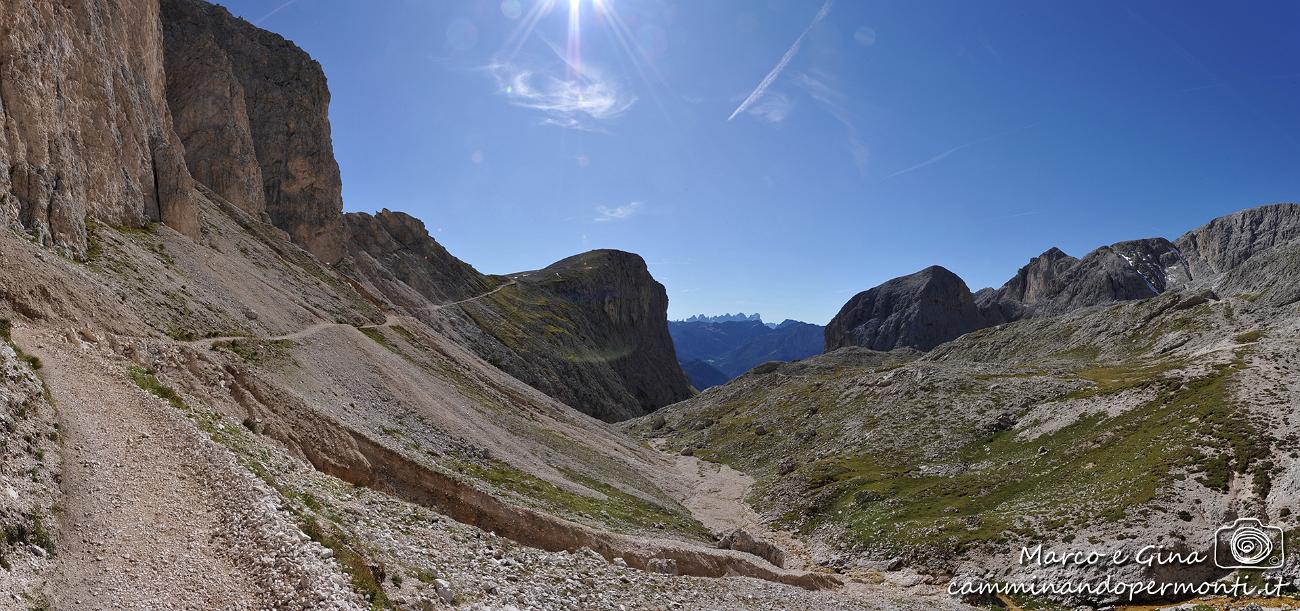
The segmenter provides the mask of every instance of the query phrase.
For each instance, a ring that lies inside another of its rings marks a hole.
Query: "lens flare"
[[[581,0],[569,0],[568,31],[566,54],[566,61],[568,65],[568,75],[570,79],[575,79],[582,73],[581,66]]]

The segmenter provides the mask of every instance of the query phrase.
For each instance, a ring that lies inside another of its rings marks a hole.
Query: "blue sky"
[[[574,29],[567,0],[541,12],[537,0],[427,1],[300,0],[289,2],[227,0],[232,12],[294,41],[321,62],[329,80],[334,146],[343,173],[345,209],[370,211],[385,207],[417,215],[452,253],[489,274],[533,269],[584,250],[613,247],[641,254],[670,293],[670,317],[742,311],[825,324],[855,292],[936,263],[962,275],[972,289],[1000,285],[1030,258],[1055,245],[1075,256],[1116,240],[1177,235],[1216,216],[1253,205],[1300,199],[1300,2],[912,2],[712,0],[580,0]]]

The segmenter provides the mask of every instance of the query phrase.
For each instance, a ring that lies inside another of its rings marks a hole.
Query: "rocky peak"
[[[200,180],[227,200],[253,212],[263,205],[272,222],[324,262],[335,263],[344,256],[340,171],[333,155],[328,110],[330,96],[321,66],[292,42],[231,15],[225,8],[199,0],[160,0],[168,70],[168,96],[189,160]]]
[[[1026,304],[1038,303],[1050,299],[1054,291],[1059,278],[1069,269],[1078,263],[1078,259],[1070,256],[1055,246],[1036,257],[1032,258],[1029,263],[1020,269],[1015,276],[1003,286],[1006,296]]]
[[[1094,250],[1076,263],[1062,276],[1055,293],[1048,301],[1030,305],[1030,314],[1053,314],[1107,303],[1152,297],[1163,291],[1166,285],[1167,269],[1180,263],[1177,251],[1169,241],[1162,237],[1121,242]]]
[[[1280,204],[1254,208],[1223,216],[1187,233],[1173,243],[1163,237],[1125,241],[1098,248],[1079,260],[1053,248],[1032,259],[999,289],[984,289],[974,296],[978,316],[969,314],[949,273],[928,273],[936,267],[892,281],[852,298],[827,329],[827,350],[847,345],[858,345],[879,350],[905,345],[925,349],[934,345],[934,338],[954,338],[953,332],[977,324],[987,326],[1031,317],[1046,316],[1117,302],[1150,298],[1170,290],[1217,285],[1226,278],[1231,287],[1242,290],[1267,286],[1289,295],[1290,280],[1281,281],[1282,289],[1272,280],[1241,276],[1285,275],[1300,236],[1300,204]],[[1266,260],[1253,268],[1245,263],[1263,254]]]
[[[539,287],[563,299],[573,313],[571,318],[586,341],[607,351],[604,363],[622,380],[622,385],[637,403],[630,407],[635,415],[691,397],[690,384],[677,362],[674,348],[667,326],[668,297],[665,288],[652,277],[643,258],[633,253],[607,249],[587,252],[567,258],[526,276],[522,282]]]
[[[341,262],[343,269],[357,281],[370,285],[377,292],[400,304],[409,304],[418,301],[419,297],[402,294],[408,288],[434,303],[464,299],[486,292],[493,284],[472,267],[452,255],[429,235],[422,221],[407,214],[384,209],[375,215],[359,212],[346,214],[343,218],[346,231],[347,258]]]
[[[1001,321],[996,312],[979,307],[964,281],[951,271],[939,266],[932,266],[913,274],[893,279],[853,297],[829,323],[825,331],[825,346],[827,351],[846,346],[861,346],[882,352],[905,346],[926,350],[966,333]]]
[[[1218,218],[1178,238],[1174,245],[1187,262],[1186,275],[1192,284],[1216,277],[1233,269],[1260,252],[1300,238],[1300,204],[1284,203],[1247,209]]]
[[[981,307],[995,308],[1001,313],[1001,317],[1010,320],[1022,317],[1026,308],[1042,303],[1048,302],[1057,294],[1061,280],[1069,270],[1078,264],[1079,260],[1065,253],[1058,248],[1052,247],[1040,255],[1031,259],[1029,263],[1019,269],[1016,275],[997,290],[985,289],[976,294],[976,301]]]

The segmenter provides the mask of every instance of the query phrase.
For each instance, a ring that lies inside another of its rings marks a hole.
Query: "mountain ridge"
[[[827,326],[826,351],[853,344],[883,351],[904,346],[926,350],[969,332],[1026,318],[1049,316],[1111,303],[1150,298],[1174,288],[1209,287],[1255,254],[1300,236],[1300,204],[1280,203],[1249,208],[1218,217],[1171,242],[1163,237],[1131,240],[1097,248],[1079,260],[1054,247],[1033,258],[999,289],[986,288],[972,294],[961,279],[936,265],[911,275],[896,278],[851,298]]]
[[[744,320],[708,321],[668,321],[667,326],[679,359],[696,389],[703,390],[736,377],[764,362],[798,360],[820,352],[823,332],[822,327],[787,319],[780,324],[765,323],[760,319],[748,318]]]

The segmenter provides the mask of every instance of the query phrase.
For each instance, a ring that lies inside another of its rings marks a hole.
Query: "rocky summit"
[[[1232,271],[1257,254],[1275,255],[1297,236],[1300,205],[1288,203],[1251,208],[1212,221],[1171,242],[1164,238],[1132,240],[1101,247],[1078,260],[1055,247],[1032,259],[999,289],[985,288],[971,295],[964,282],[942,267],[934,266],[911,275],[891,280],[852,298],[826,328],[826,351],[853,345],[884,351],[903,346],[926,350],[971,331],[1029,317],[1049,316],[1116,302],[1146,299],[1173,289],[1211,288],[1221,283],[1240,289],[1249,289],[1265,279],[1244,280]]]
[[[825,347],[827,351],[850,345],[862,346],[882,352],[902,347],[911,347],[926,350],[966,333],[1002,322],[997,312],[977,305],[974,296],[961,279],[950,271],[940,266],[931,266],[914,274],[894,279],[853,297],[828,324],[825,331]]]

